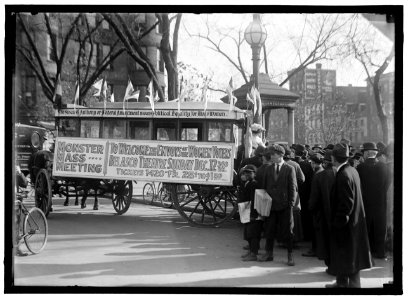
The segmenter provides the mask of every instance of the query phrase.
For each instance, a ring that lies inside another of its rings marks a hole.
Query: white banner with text
[[[116,179],[198,184],[221,185],[232,185],[235,145],[231,143],[215,143],[180,141],[146,141],[95,139],[84,138],[58,137],[55,144],[55,151],[53,167],[53,176],[87,178]]]

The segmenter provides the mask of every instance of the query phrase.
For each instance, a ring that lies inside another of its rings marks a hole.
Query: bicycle
[[[19,190],[17,193],[17,200],[15,200],[16,226],[16,250],[21,242],[23,240],[27,248],[31,253],[36,254],[40,253],[44,248],[47,242],[48,232],[48,225],[47,220],[43,212],[39,208],[35,207],[28,210],[23,203],[23,198],[27,198],[27,194]],[[23,214],[24,216],[23,220],[22,219]],[[22,223],[23,222],[23,226],[21,227]]]
[[[162,207],[166,208],[170,208],[172,205],[172,201],[170,195],[170,193],[166,184],[167,183],[163,183],[159,182],[156,187],[156,182],[149,182],[144,185],[143,190],[143,199],[145,203],[146,204],[150,205],[155,201],[160,201]]]

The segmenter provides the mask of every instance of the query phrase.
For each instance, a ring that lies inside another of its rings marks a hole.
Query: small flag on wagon
[[[150,95],[148,96],[146,96],[149,100],[153,113],[154,111],[154,99],[155,99],[153,83],[153,78],[149,84],[149,91]]]
[[[79,77],[78,80],[76,82],[76,89],[74,101],[74,109],[76,115],[76,106],[78,102],[79,104]]]
[[[233,107],[234,107],[237,100],[237,99],[233,94],[233,81],[231,76],[231,78],[227,88],[227,92],[229,100],[230,105],[229,107],[229,111],[232,111]]]

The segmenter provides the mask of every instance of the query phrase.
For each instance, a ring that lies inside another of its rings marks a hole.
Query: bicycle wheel
[[[155,193],[154,192],[154,187],[152,183],[146,183],[143,188],[143,199],[146,205],[147,204],[152,204],[152,201],[153,203]]]
[[[47,220],[43,212],[39,208],[33,207],[29,211],[24,220],[23,232],[24,236],[24,240],[28,250],[34,254],[36,254],[42,251],[46,244],[48,235],[48,225]]]
[[[159,198],[161,202],[161,205],[165,208],[170,208],[172,205],[171,196],[170,198],[170,193],[166,187],[166,185],[162,185],[159,192]]]

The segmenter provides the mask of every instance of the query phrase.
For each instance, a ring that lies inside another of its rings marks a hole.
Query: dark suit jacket
[[[347,164],[340,168],[336,175],[336,179],[334,185],[331,195],[331,233],[330,256],[330,269],[337,275],[346,275],[353,274],[363,269],[371,268],[371,257],[363,203],[361,191],[360,179],[356,169]]]
[[[282,210],[288,207],[293,207],[296,201],[297,185],[296,176],[294,167],[291,166],[284,162],[279,172],[277,180],[274,179],[274,173],[275,169],[273,164],[266,167],[265,174],[263,181],[261,186],[268,192],[272,199],[272,205],[271,210],[275,211],[278,210]]]

